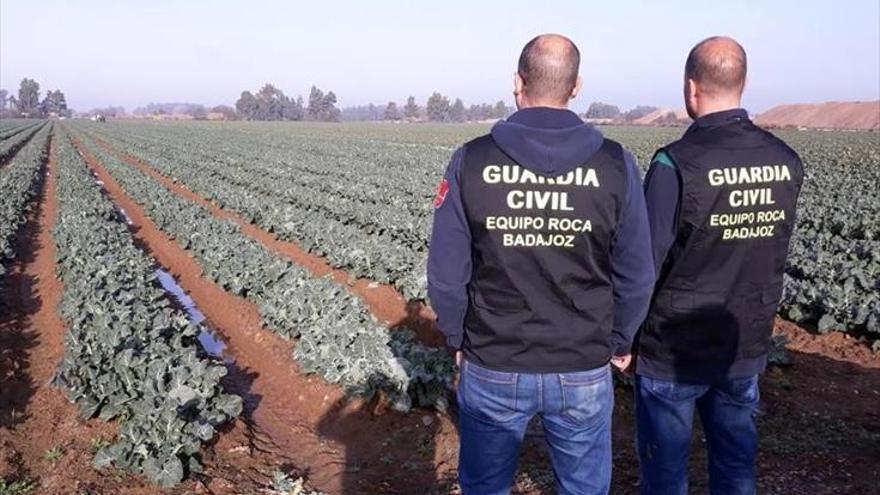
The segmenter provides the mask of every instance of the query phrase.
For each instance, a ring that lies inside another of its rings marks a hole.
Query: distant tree
[[[428,100],[426,106],[426,113],[430,121],[437,122],[449,121],[450,106],[448,98],[435,91]]]
[[[404,117],[410,120],[414,120],[418,118],[420,109],[415,100],[415,96],[409,96],[406,104],[404,108]]]
[[[369,103],[366,108],[366,121],[376,121],[381,120],[383,116],[382,112],[379,107],[372,103]]]
[[[456,98],[455,102],[454,102],[449,111],[449,119],[454,122],[463,122],[467,119],[466,110],[465,106],[460,98]]]
[[[51,115],[68,117],[70,113],[67,106],[65,95],[60,90],[50,91],[47,92],[46,96],[40,106],[42,116],[49,116]]]
[[[383,119],[386,120],[396,121],[401,119],[401,115],[397,105],[395,101],[390,101],[386,107],[383,115]]]
[[[17,109],[20,115],[31,117],[37,117],[41,116],[40,99],[40,85],[33,79],[24,78],[20,84],[17,101]]]
[[[307,111],[308,115],[311,120],[320,120],[321,113],[323,108],[324,95],[322,91],[315,86],[312,86],[309,97],[309,102]]]
[[[15,98],[10,95],[8,91],[4,89],[0,89],[0,117],[5,118],[11,118],[16,116],[15,105]]]
[[[303,98],[299,96],[295,99],[284,97],[282,113],[282,118],[285,120],[302,121],[305,117],[305,110],[303,106]]]
[[[260,120],[283,120],[285,107],[287,103],[287,99],[283,92],[271,84],[267,83],[261,88],[255,96],[257,101],[257,110]]]
[[[600,102],[593,102],[588,109],[585,116],[590,119],[612,119],[620,116],[620,109],[616,106]]]
[[[623,119],[629,122],[635,120],[645,116],[657,110],[659,108],[652,106],[640,105],[623,113]]]
[[[271,121],[288,120],[303,120],[305,116],[305,111],[303,107],[303,101],[301,97],[293,99],[285,95],[283,91],[271,84],[267,83],[254,95],[247,91],[243,91],[239,99],[236,103],[235,110],[240,118],[251,120],[267,120]]]
[[[494,110],[492,117],[498,119],[503,119],[507,117],[510,113],[509,109],[505,104],[503,100],[499,100],[495,105]]]
[[[482,105],[472,104],[468,109],[466,114],[467,120],[472,121],[477,121],[482,120]]]
[[[247,120],[258,120],[256,115],[257,105],[257,99],[248,91],[243,91],[239,99],[236,101],[235,106],[236,112],[243,118]]]
[[[341,113],[335,105],[337,102],[337,98],[333,91],[329,91],[324,97],[321,103],[320,121],[337,122],[341,120]]]

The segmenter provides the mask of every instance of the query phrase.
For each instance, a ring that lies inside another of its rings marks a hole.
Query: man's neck
[[[535,102],[523,102],[518,108],[518,110],[523,110],[529,108],[548,108],[560,110],[568,110],[569,108],[567,103],[563,104],[549,102],[543,101],[539,101]]]
[[[703,117],[703,116],[715,113],[742,108],[741,101],[728,100],[728,101],[711,102],[700,106],[699,110],[697,113],[697,118]]]

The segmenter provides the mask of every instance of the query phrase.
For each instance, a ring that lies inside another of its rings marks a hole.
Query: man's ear
[[[578,76],[576,80],[576,82],[575,86],[572,91],[570,98],[571,99],[572,99],[576,98],[582,89],[583,83],[582,77]]]
[[[514,95],[522,95],[524,91],[525,83],[521,75],[518,72],[514,72]]]
[[[698,90],[697,85],[693,79],[687,77],[685,85],[686,90],[685,94],[686,98],[690,101],[695,101],[697,97]]]

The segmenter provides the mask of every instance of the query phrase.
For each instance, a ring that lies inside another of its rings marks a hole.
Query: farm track
[[[139,205],[124,191],[96,157],[74,136],[72,142],[104,186],[109,198],[131,218],[131,232],[142,248],[173,275],[205,314],[211,326],[225,338],[228,354],[235,359],[238,369],[230,381],[230,392],[241,394],[246,402],[246,414],[252,422],[252,448],[262,454],[285,460],[298,467],[305,467],[312,486],[330,493],[350,493],[353,489],[380,490],[384,493],[408,493],[406,487],[432,485],[435,481],[433,464],[401,479],[399,467],[381,464],[376,457],[376,445],[403,432],[413,432],[386,449],[392,454],[398,451],[405,456],[415,453],[426,432],[430,438],[455,431],[447,416],[432,418],[431,427],[424,426],[418,414],[402,415],[386,413],[381,398],[373,403],[347,399],[339,388],[325,383],[321,378],[305,376],[292,359],[293,343],[263,328],[257,306],[243,298],[232,295],[203,276],[201,267],[177,242],[158,228]],[[352,475],[352,467],[373,464],[369,473]],[[388,485],[389,480],[399,479],[400,486]]]
[[[440,348],[443,344],[442,336],[435,328],[435,315],[431,309],[422,303],[413,301],[407,302],[397,289],[389,285],[377,283],[367,279],[355,279],[345,270],[335,269],[322,257],[308,252],[292,242],[280,240],[273,234],[249,222],[236,213],[221,207],[161,173],[155,167],[135,156],[125,153],[99,137],[90,135],[99,146],[125,163],[152,177],[168,189],[186,199],[205,207],[217,218],[230,220],[236,223],[246,235],[260,242],[272,251],[309,270],[314,276],[319,277],[330,274],[336,282],[345,286],[355,295],[362,299],[376,318],[391,328],[405,327],[414,330],[420,342]]]

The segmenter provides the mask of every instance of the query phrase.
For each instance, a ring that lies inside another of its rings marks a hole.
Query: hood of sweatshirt
[[[491,134],[497,144],[503,151],[520,165],[538,174],[553,177],[564,174],[585,163],[601,147],[604,137],[595,127],[582,121],[575,113],[569,110],[543,107],[533,107],[517,111],[505,120],[500,121],[493,126]]]

